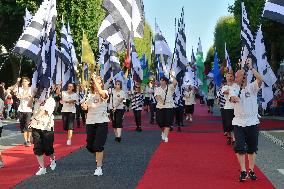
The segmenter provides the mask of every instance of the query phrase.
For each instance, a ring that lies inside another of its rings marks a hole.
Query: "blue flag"
[[[219,87],[221,86],[222,77],[219,69],[218,58],[218,56],[216,48],[215,47],[214,60],[214,66],[213,70],[215,85]]]

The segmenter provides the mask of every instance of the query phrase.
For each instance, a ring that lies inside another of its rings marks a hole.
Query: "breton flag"
[[[77,70],[78,60],[77,58],[75,49],[73,40],[72,36],[69,21],[67,24],[67,30],[68,36],[67,34],[67,39],[70,49],[71,58],[74,69],[75,70]]]
[[[226,64],[227,72],[229,72],[232,68],[230,59],[229,54],[227,50],[226,41],[225,43],[225,56]]]
[[[68,35],[69,35],[67,31],[66,27],[63,20],[62,19],[61,38],[60,44],[61,48],[61,57],[62,69],[64,66],[64,71],[65,72],[61,71],[63,76],[62,81],[63,90],[66,90],[69,83],[74,83],[75,81],[75,74],[74,65],[71,53],[71,45],[68,39],[69,38]],[[76,58],[76,55],[75,56]]]
[[[18,53],[27,57],[34,61],[36,64],[36,69],[33,75],[32,81],[34,81],[33,86],[37,88],[37,96],[40,98],[45,98],[47,93],[43,93],[44,91],[48,92],[52,82],[52,74],[54,71],[56,63],[56,38],[55,25],[57,13],[56,8],[56,0],[45,0],[43,2],[33,18],[32,18],[31,22],[24,31],[22,35],[16,44],[15,48],[13,50],[14,53]]]
[[[98,36],[99,36],[105,39],[109,42],[119,51],[126,47],[129,42],[130,38],[130,34],[134,33],[133,37],[137,37],[142,38],[144,31],[144,6],[142,0],[104,0],[102,6],[107,12],[107,16],[102,23],[98,32]]]
[[[26,7],[25,12],[24,21],[24,25],[23,30],[25,30],[30,24],[32,20],[33,16],[32,15]]]
[[[282,0],[270,0],[266,1],[264,9],[263,17],[276,21],[280,22],[280,23],[284,24],[284,1]]]
[[[184,12],[184,8],[182,8],[181,18],[178,21],[178,31],[176,36],[175,47],[175,55],[174,53],[175,59],[174,58],[173,68],[174,74],[178,83],[178,87],[181,95],[181,88],[183,84],[186,84],[193,83],[193,77],[191,78],[184,78],[186,72],[192,72],[191,67],[188,66],[189,64],[186,53],[186,38],[185,31]],[[189,75],[191,74],[186,74]]]
[[[155,23],[155,44],[154,48],[155,50],[155,54],[162,54],[167,55],[171,57],[172,55],[172,53],[168,44],[166,40],[162,34],[162,33],[157,23]]]
[[[243,1],[241,5],[242,7],[242,20],[241,33],[241,37],[242,49],[241,54],[242,64],[243,66],[249,55],[252,57],[253,65],[255,68],[255,64],[256,60],[255,55],[254,38],[250,29],[249,30],[250,26],[249,21],[244,3]],[[249,70],[247,74],[248,82],[251,82],[253,78],[253,75],[251,71]]]
[[[141,83],[143,79],[143,70],[141,66],[140,61],[138,57],[138,56],[134,43],[132,43],[131,48],[132,53],[131,54],[132,70],[132,72],[133,80],[138,83]]]
[[[264,82],[262,84],[262,95],[261,99],[262,103],[262,108],[266,109],[267,105],[267,104],[273,97],[272,85],[277,81],[277,79],[274,73],[267,60],[266,51],[264,42],[263,37],[261,26],[260,26],[255,39],[255,47],[257,62],[257,67],[258,71],[262,77]]]

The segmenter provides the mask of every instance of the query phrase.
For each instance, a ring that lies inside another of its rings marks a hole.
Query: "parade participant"
[[[63,91],[62,94],[62,103],[63,105],[61,113],[62,112],[63,129],[68,132],[67,141],[66,145],[71,145],[72,141],[71,143],[74,127],[74,122],[76,110],[75,104],[78,100],[78,96],[76,93],[76,89],[75,84],[72,83],[68,84],[68,86],[67,91]]]
[[[195,95],[196,93],[194,87],[190,86],[189,86],[185,88],[184,95],[183,100],[184,98],[185,104],[185,108],[186,120],[188,120],[189,119],[191,123],[193,120],[194,107],[195,101]]]
[[[184,109],[183,92],[181,91],[176,91],[180,89],[178,88],[176,88],[176,90],[174,94],[174,100],[175,106],[174,110],[175,120],[175,124],[178,128],[178,132],[181,132],[181,127],[185,126],[183,124]]]
[[[235,88],[237,85],[238,84],[234,83],[234,78],[232,70],[226,74],[226,85],[222,87],[222,90],[221,90],[224,95],[225,99],[224,112],[224,123],[225,127],[224,127],[227,138],[227,144],[230,145],[233,143],[234,144],[235,139],[234,137],[232,121],[234,117],[234,111],[232,102],[230,102],[229,98],[229,94],[231,90]]]
[[[136,125],[136,131],[140,132],[142,131],[141,122],[141,114],[143,103],[143,93],[141,91],[141,85],[138,83],[137,82],[134,86],[134,93],[132,94],[131,101],[131,108],[133,111],[134,116]]]
[[[150,108],[150,80],[148,84],[148,85],[145,86],[143,91],[144,97],[144,110],[148,112],[149,112]]]
[[[81,105],[84,110],[88,110],[86,122],[87,138],[87,144],[86,148],[87,148],[89,152],[93,153],[96,157],[97,167],[94,173],[95,176],[99,176],[103,175],[102,169],[103,157],[104,146],[107,138],[108,130],[108,125],[109,119],[107,111],[108,91],[103,89],[103,79],[93,74],[91,78],[92,79],[91,88],[91,94],[87,98],[86,102]]]
[[[22,85],[22,87],[19,87],[17,97],[20,101],[20,104],[18,110],[20,113],[19,112],[19,117],[21,132],[23,133],[24,141],[24,145],[28,147],[29,146],[31,146],[30,138],[31,136],[31,129],[28,128],[28,125],[30,121],[32,114],[32,109],[29,105],[29,103],[32,99],[32,91],[30,87],[29,88],[30,80],[30,79],[26,77],[22,77],[21,81]],[[18,82],[20,79],[19,77]]]
[[[4,163],[2,157],[1,150],[0,153],[0,168],[3,168],[4,167]]]
[[[0,138],[2,136],[2,132],[3,128],[2,119],[5,119],[3,118],[4,106],[4,102],[0,97]]]
[[[125,98],[125,93],[122,89],[122,82],[118,80],[115,83],[114,89],[111,89],[110,94],[110,102],[109,104],[110,116],[115,135],[115,141],[117,142],[121,142],[121,139],[122,131],[123,125],[122,127],[124,113],[125,111],[123,102]]]
[[[154,96],[155,90],[155,89],[158,85],[159,84],[155,83],[154,82],[152,79],[149,83],[149,87],[150,99],[150,124],[154,124],[155,122],[155,118],[156,108],[157,102]]]
[[[259,121],[258,109],[257,100],[257,94],[262,84],[262,78],[260,74],[252,67],[252,59],[248,58],[243,69],[238,71],[237,71],[235,80],[238,85],[234,86],[233,90],[230,90],[229,99],[233,104],[235,117],[234,117],[232,122],[234,126],[234,132],[236,139],[235,148],[234,148],[238,158],[241,170],[240,179],[239,177],[240,182],[245,181],[247,177],[253,180],[258,179],[254,172],[255,161],[256,157],[256,153],[258,149]],[[256,79],[253,83],[247,83],[247,79],[245,70],[250,69]],[[245,155],[248,154],[249,166],[249,170],[248,175],[246,170]]]
[[[60,115],[62,107],[62,104],[60,103],[62,99],[61,96],[62,96],[61,91],[61,85],[56,85],[54,89],[54,99],[56,103],[55,111],[55,115]]]
[[[79,129],[80,125],[80,115],[82,118],[83,126],[85,126],[86,122],[86,111],[82,110],[81,103],[84,98],[85,94],[84,95],[84,90],[82,86],[83,85],[79,85],[77,86],[77,90],[78,100],[76,102],[76,116],[77,126]]]
[[[225,127],[225,120],[224,107],[226,100],[222,91],[222,87],[226,85],[226,81],[224,80],[222,80],[220,89],[218,91],[216,97],[218,103],[220,108],[221,116],[222,120],[222,124],[223,128],[224,136],[227,136],[227,133]]]
[[[10,114],[12,108],[13,102],[12,95],[10,91],[11,90],[7,90],[7,93],[5,101],[6,111],[6,119],[11,119]]]
[[[213,82],[210,82],[208,87],[207,100],[208,113],[213,113],[213,110],[215,95],[214,96],[215,91],[215,87]]]
[[[29,125],[30,128],[32,128],[32,134],[34,146],[33,150],[35,155],[36,155],[38,162],[40,166],[38,172],[37,170],[36,175],[41,175],[46,174],[46,170],[44,162],[44,155],[49,156],[50,156],[50,166],[51,170],[55,170],[56,166],[53,143],[54,143],[54,118],[53,113],[56,103],[51,94],[50,94],[48,98],[43,102],[42,101],[41,103],[39,99],[35,104],[34,109],[33,116]]]
[[[174,114],[173,109],[174,107],[173,94],[175,90],[177,83],[176,79],[174,78],[172,74],[169,75],[173,78],[173,83],[169,85],[169,79],[165,77],[161,77],[160,82],[160,87],[155,88],[155,93],[154,95],[157,101],[157,107],[156,105],[157,110],[156,115],[156,120],[158,124],[162,131],[162,140],[166,142],[168,142],[168,136],[170,128],[173,122]]]

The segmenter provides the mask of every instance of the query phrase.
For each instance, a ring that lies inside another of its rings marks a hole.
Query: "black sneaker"
[[[248,177],[252,180],[254,181],[257,180],[257,176],[255,174],[251,169],[248,174]]]
[[[117,137],[117,142],[120,143],[121,141],[121,137]]]
[[[247,181],[246,180],[248,176],[246,171],[241,171],[240,177],[239,180],[241,182]]]
[[[231,145],[232,141],[231,142],[231,137],[227,137],[227,145]]]

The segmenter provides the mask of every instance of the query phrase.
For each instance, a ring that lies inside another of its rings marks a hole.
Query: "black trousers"
[[[4,127],[0,126],[0,136],[1,138],[3,128]]]
[[[234,117],[234,110],[232,109],[224,109],[224,126],[225,124],[224,131],[227,132],[232,132],[234,129],[233,124],[232,126],[232,121]]]
[[[134,115],[135,119],[135,122],[137,127],[141,127],[141,110],[133,110]]]
[[[225,125],[225,117],[224,108],[220,108],[221,116],[222,120],[223,132],[226,132]]]
[[[76,116],[77,126],[81,125],[80,124],[80,115],[82,118],[82,120],[85,125],[86,121],[86,111],[82,109],[81,105],[76,105]]]
[[[113,128],[123,128],[122,124],[123,122],[123,117],[125,110],[123,109],[117,109],[114,113],[111,108],[110,112],[110,116],[112,123]]]
[[[152,104],[151,102],[150,106],[150,110],[151,122],[154,122],[155,118],[156,106],[156,104]]]
[[[87,143],[86,147],[88,151],[92,153],[99,152],[103,152],[104,150],[104,146],[106,142],[107,138],[108,130],[108,123],[106,122],[104,123],[88,124],[86,125],[87,135]]]
[[[175,120],[176,126],[183,126],[183,121],[184,107],[176,107],[175,110]]]
[[[71,112],[62,112],[63,128],[66,131],[70,130],[74,130],[73,123],[74,125],[75,114]]]
[[[53,146],[54,140],[54,132],[52,131],[45,131],[33,128],[32,130],[32,134],[34,146],[33,150],[35,155],[40,156],[44,154],[47,156],[54,154],[54,150]]]

